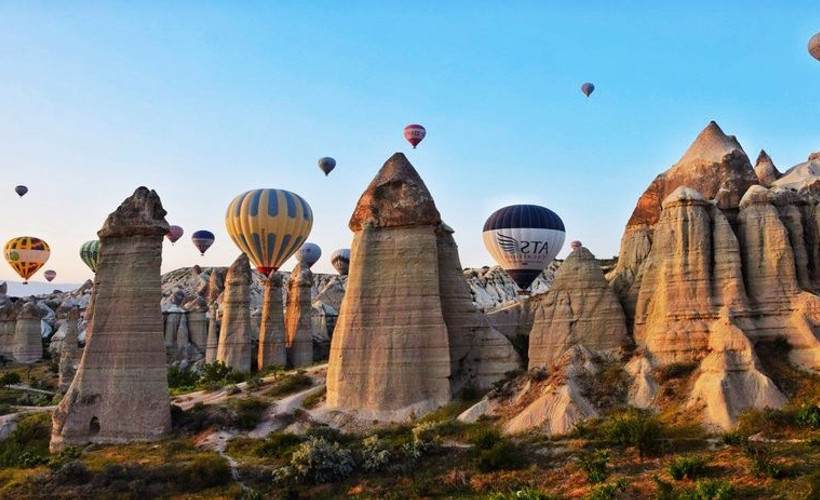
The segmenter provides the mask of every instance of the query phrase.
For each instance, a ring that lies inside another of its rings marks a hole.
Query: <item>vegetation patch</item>
[[[275,381],[270,389],[265,392],[265,396],[276,398],[281,398],[296,393],[313,386],[313,380],[306,374],[297,372],[293,374],[285,376]]]

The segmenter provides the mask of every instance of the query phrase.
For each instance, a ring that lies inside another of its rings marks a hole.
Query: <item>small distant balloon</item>
[[[582,92],[586,95],[587,99],[595,89],[595,88],[594,84],[588,82],[583,84],[582,84],[581,88]]]
[[[349,270],[351,251],[350,249],[338,249],[332,253],[331,258],[331,262],[333,266],[337,271],[341,275],[345,276],[348,274]]]
[[[177,225],[171,225],[168,232],[165,235],[168,240],[173,244],[181,238],[184,233],[183,228]]]
[[[24,280],[24,284],[28,284],[28,279],[38,271],[47,261],[50,255],[50,248],[46,242],[36,237],[26,236],[21,236],[10,240],[5,244],[4,251],[4,256],[9,264]]]
[[[26,186],[22,185],[17,185],[14,189],[17,194],[21,197],[22,197],[28,192],[28,188]]]
[[[80,256],[82,261],[95,273],[96,273],[99,256],[100,244],[100,240],[91,240],[84,243],[83,244],[80,249]]]
[[[575,250],[582,247],[582,242],[577,240],[575,240],[570,243],[570,245],[572,250]]]
[[[51,282],[56,277],[57,273],[53,270],[47,270],[44,272],[44,276],[48,282]]]
[[[195,246],[201,253],[204,257],[204,254],[210,247],[215,241],[215,237],[213,233],[209,231],[205,230],[199,230],[194,232],[192,236],[192,241]]]
[[[404,129],[404,138],[413,146],[414,150],[420,142],[426,137],[426,130],[423,126],[416,124],[409,124]]]
[[[319,168],[323,171],[327,177],[331,171],[335,168],[336,162],[334,158],[328,157],[323,157],[319,159],[318,164]]]
[[[305,262],[310,267],[316,263],[320,258],[322,253],[320,248],[317,244],[310,242],[305,242],[296,253],[296,257],[299,262]]]
[[[820,61],[820,33],[816,33],[809,41],[808,46],[808,50],[812,57]]]

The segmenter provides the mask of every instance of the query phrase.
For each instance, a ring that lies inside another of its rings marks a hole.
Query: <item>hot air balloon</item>
[[[808,50],[812,57],[820,61],[820,33],[816,33],[809,41],[808,46]]]
[[[90,240],[83,244],[80,249],[80,256],[82,261],[95,273],[96,273],[99,256],[100,246],[100,240]]]
[[[201,253],[204,257],[204,254],[207,250],[215,241],[215,237],[213,233],[209,231],[205,230],[199,230],[194,232],[192,236],[192,241],[195,246]]]
[[[15,187],[15,192],[21,197],[22,197],[28,192],[28,188],[23,185],[19,185]]]
[[[305,262],[310,267],[316,263],[320,258],[322,253],[320,248],[316,243],[307,242],[302,245],[296,253],[296,257],[299,262]]]
[[[341,275],[346,276],[349,270],[351,250],[349,249],[338,249],[332,253],[331,258],[331,262],[333,266],[337,271]]]
[[[171,241],[172,245],[181,238],[184,233],[183,228],[177,225],[171,225],[168,232],[165,235],[168,240]]]
[[[586,95],[587,99],[590,95],[595,89],[595,88],[594,84],[588,82],[583,84],[582,84],[581,88],[582,92]]]
[[[564,243],[565,234],[564,224],[558,215],[544,207],[533,205],[513,205],[497,210],[486,221],[483,230],[483,240],[488,251],[522,290],[526,290],[556,256]]]
[[[277,189],[257,189],[237,195],[229,205],[226,213],[225,222],[228,233],[239,249],[247,255],[261,273],[267,276],[273,271],[277,271],[282,264],[298,250],[311,231],[313,220],[312,210],[305,200],[296,194],[285,190]]]
[[[44,276],[48,282],[51,282],[56,277],[57,273],[53,270],[47,270],[44,272]]]
[[[7,261],[10,265],[24,280],[24,284],[28,284],[28,279],[40,269],[47,261],[50,255],[50,249],[47,243],[39,238],[28,236],[21,236],[10,240],[5,244],[4,251],[4,255]]]
[[[336,162],[334,158],[328,157],[323,157],[319,159],[318,164],[319,168],[324,172],[326,176],[335,168]]]
[[[575,240],[570,243],[570,245],[572,250],[575,250],[582,247],[582,242],[577,240]]]
[[[409,124],[404,129],[404,138],[413,146],[414,150],[418,144],[425,138],[426,134],[426,130],[423,126],[416,124]]]

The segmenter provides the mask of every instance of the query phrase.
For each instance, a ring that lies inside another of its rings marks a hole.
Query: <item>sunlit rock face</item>
[[[158,194],[141,186],[108,217],[98,235],[101,241],[100,255],[94,289],[94,312],[91,329],[76,376],[53,415],[50,450],[57,451],[68,445],[81,445],[89,442],[112,443],[159,439],[170,433],[171,424],[168,392],[166,356],[163,338],[163,320],[160,305],[161,298],[160,273],[162,241],[169,228]]]

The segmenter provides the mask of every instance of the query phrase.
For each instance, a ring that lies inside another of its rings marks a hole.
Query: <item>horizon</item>
[[[563,219],[568,235],[558,259],[569,253],[569,241],[579,239],[601,260],[618,254],[621,234],[639,196],[657,175],[672,166],[711,119],[739,141],[752,162],[764,148],[782,173],[820,149],[817,134],[810,126],[820,109],[813,92],[820,84],[820,64],[808,55],[805,45],[820,25],[820,6],[801,1],[786,8],[769,4],[691,2],[683,6],[634,5],[616,8],[599,1],[563,8],[520,2],[513,7],[421,4],[417,9],[390,6],[270,4],[115,4],[102,7],[90,1],[69,6],[11,1],[0,5],[1,91],[6,111],[0,119],[3,182],[0,193],[7,215],[0,223],[2,241],[26,234],[44,238],[52,249],[50,260],[31,280],[42,281],[43,269],[56,269],[60,283],[81,283],[94,276],[79,259],[79,245],[95,236],[107,216],[141,184],[159,192],[169,223],[181,225],[186,232],[175,245],[164,242],[162,272],[189,266],[229,266],[240,252],[228,238],[223,219],[229,201],[240,192],[261,187],[285,188],[304,197],[314,210],[314,226],[308,240],[319,244],[323,253],[313,272],[333,274],[328,256],[337,248],[349,248],[353,234],[346,225],[357,200],[383,163],[396,151],[405,153],[427,185],[445,222],[454,229],[463,268],[496,265],[480,240],[483,222],[496,209],[519,202],[548,206]],[[197,229],[213,230],[217,242],[202,258],[189,237]],[[414,151],[401,135],[404,125],[424,124],[428,136]],[[323,156],[335,157],[338,167],[326,178],[315,164]],[[21,286],[21,280],[6,263],[0,267],[0,280]],[[588,80],[597,87],[589,99],[581,93],[580,85]],[[30,187],[21,199],[12,190],[18,183]],[[296,261],[292,257],[281,269],[288,272]]]

